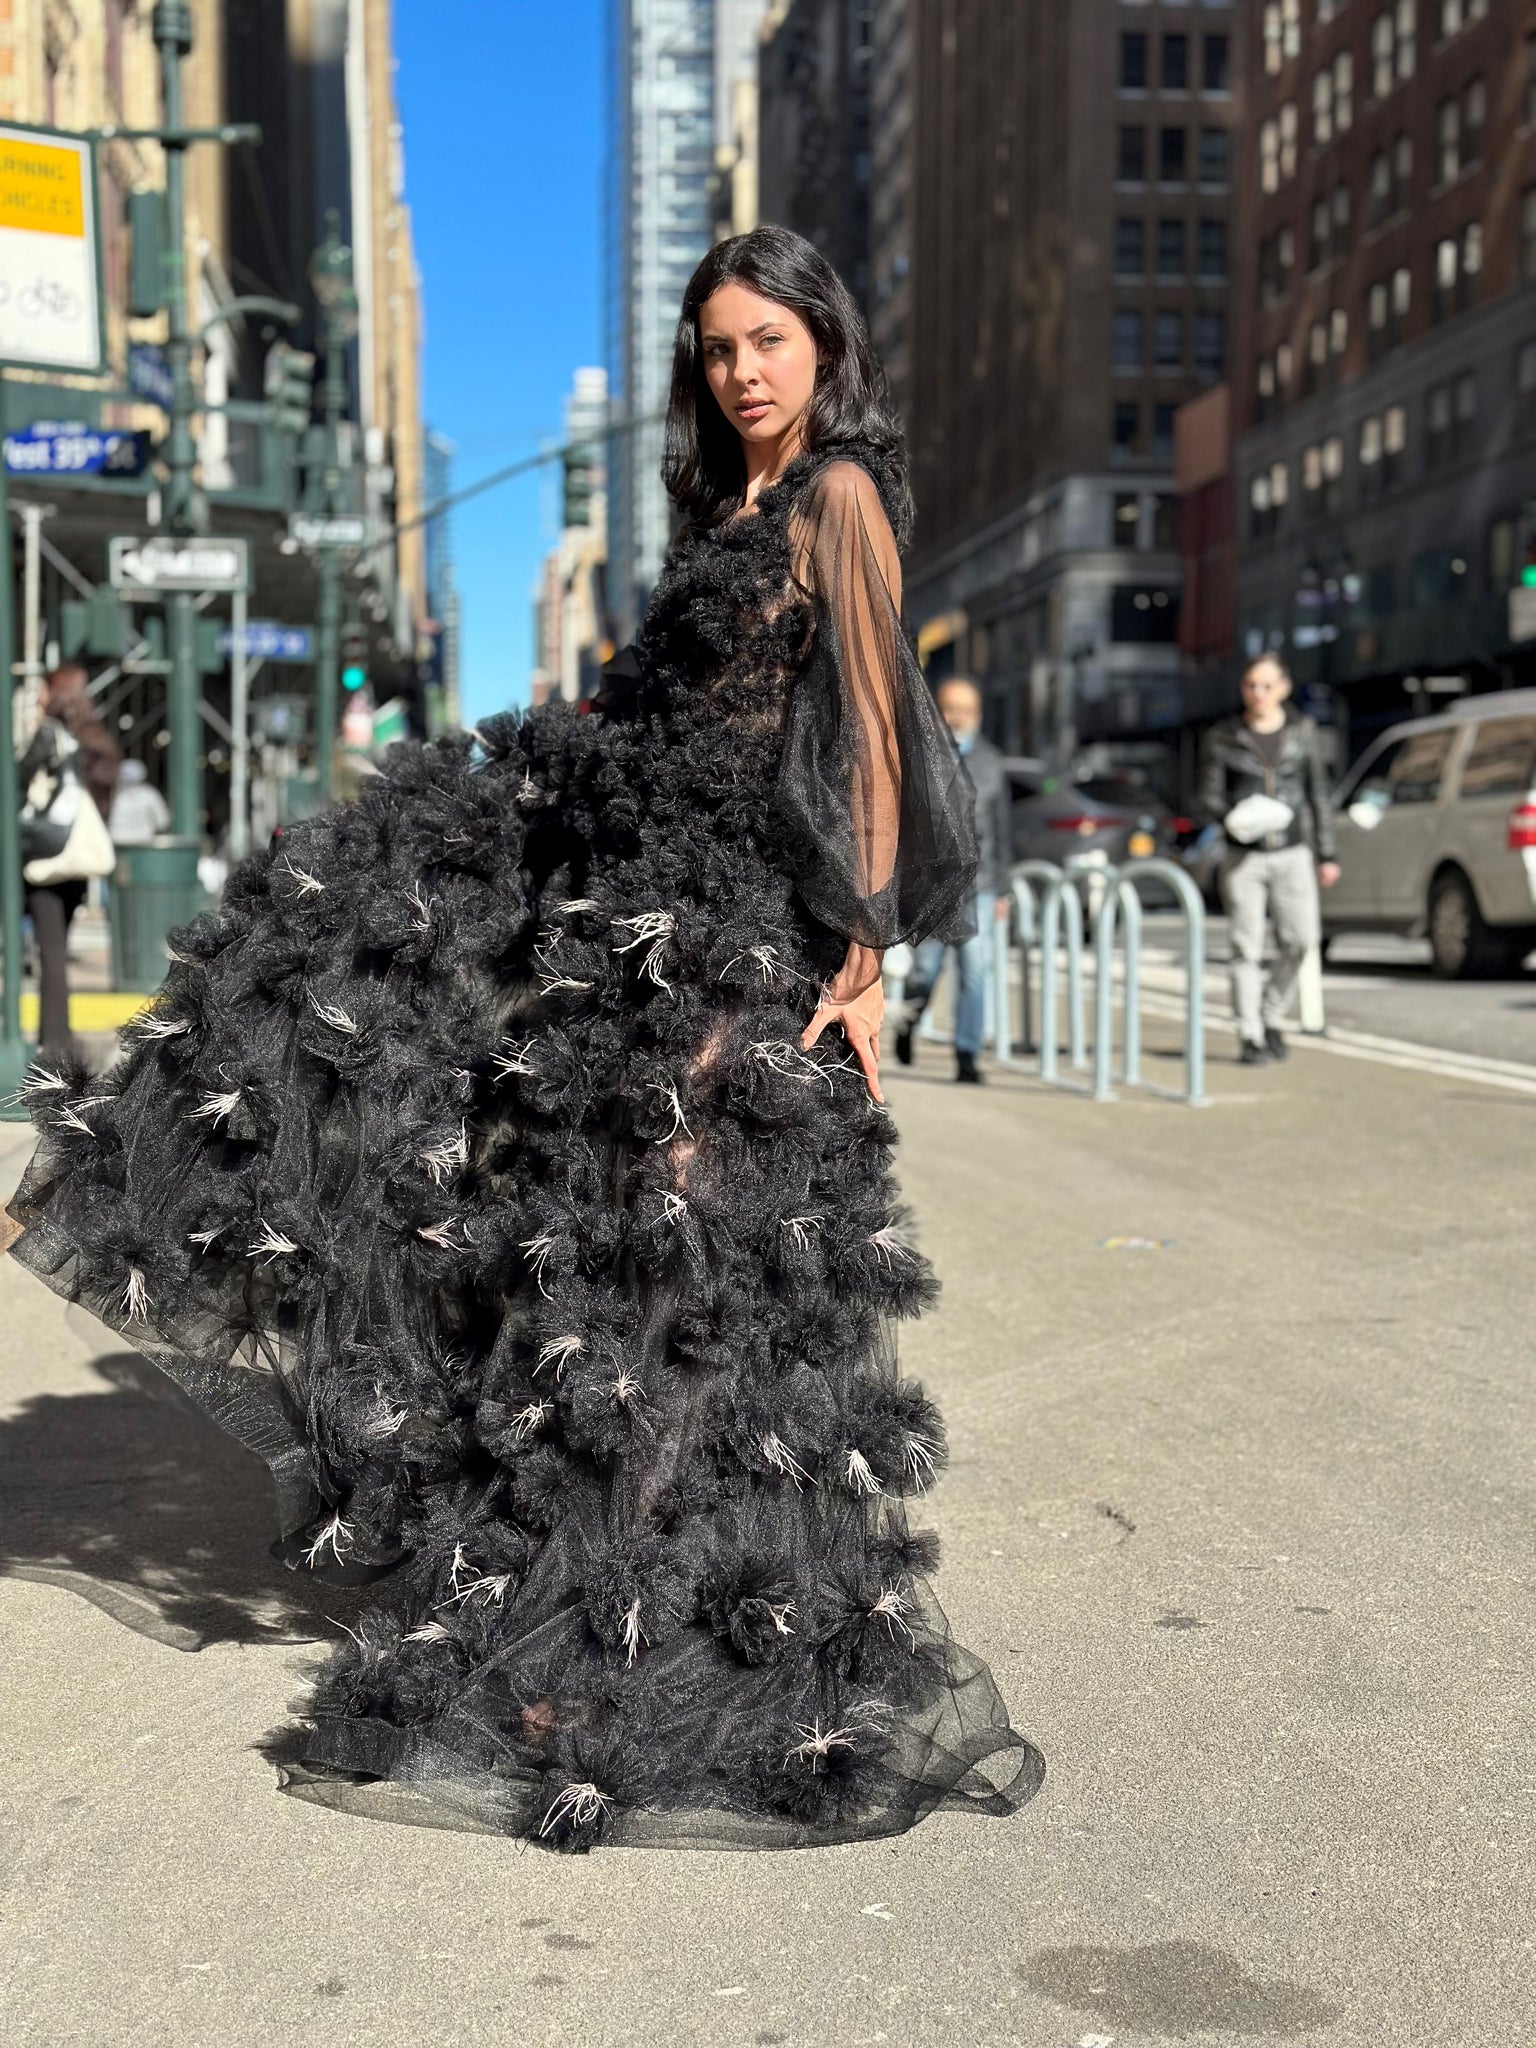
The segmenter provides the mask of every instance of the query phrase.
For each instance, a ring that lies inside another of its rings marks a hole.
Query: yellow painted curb
[[[122,1028],[146,1007],[154,998],[142,994],[121,992],[83,992],[71,994],[69,1001],[70,1026],[72,1031],[84,1033],[106,1033]],[[39,999],[35,992],[23,990],[20,1000],[20,1022],[23,1035],[35,1037],[39,1027]]]

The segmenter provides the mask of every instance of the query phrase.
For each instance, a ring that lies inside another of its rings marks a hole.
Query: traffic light
[[[368,680],[368,636],[363,628],[355,624],[345,627],[341,642],[341,682],[346,691],[355,691],[364,687]]]
[[[313,392],[316,360],[313,354],[299,350],[279,340],[270,347],[265,362],[264,389],[274,408],[274,423],[281,432],[301,434],[310,424],[313,408]]]
[[[83,654],[121,659],[126,653],[129,645],[127,614],[117,592],[109,588],[95,587],[85,599],[67,599],[61,604],[60,651],[67,661]]]
[[[162,221],[163,194],[158,191],[143,190],[130,193],[127,204],[131,246],[129,304],[128,311],[132,318],[152,318],[160,312],[163,304]]]
[[[596,465],[596,452],[591,446],[578,444],[566,447],[562,453],[563,473],[563,525],[567,527],[587,526],[591,525],[591,503]]]

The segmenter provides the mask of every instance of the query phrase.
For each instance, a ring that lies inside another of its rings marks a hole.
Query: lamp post
[[[340,433],[348,402],[346,350],[359,329],[352,251],[340,238],[340,216],[334,208],[327,213],[325,238],[310,260],[309,279],[322,315],[324,359],[324,427],[323,512],[330,515],[344,509],[338,502],[342,474]],[[339,709],[340,601],[338,548],[328,540],[319,547],[319,594],[317,628],[316,692],[317,785],[320,804],[329,802],[332,794],[333,748]]]

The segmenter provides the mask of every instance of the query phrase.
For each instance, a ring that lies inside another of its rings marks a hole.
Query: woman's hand
[[[832,1024],[840,1025],[861,1066],[872,1098],[883,1105],[884,1100],[879,1081],[880,1034],[884,1013],[883,984],[878,977],[859,994],[846,1001],[834,1001],[835,983],[824,995],[802,1037],[802,1049],[808,1050],[816,1044],[825,1030]]]

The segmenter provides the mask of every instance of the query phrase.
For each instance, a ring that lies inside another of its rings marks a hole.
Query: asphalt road
[[[1324,1001],[1329,1026],[1466,1055],[1536,1067],[1536,973],[1528,968],[1509,978],[1493,981],[1446,982],[1433,975],[1427,941],[1372,935],[1355,935],[1335,939],[1324,972]],[[1208,987],[1219,1008],[1226,1000],[1228,943],[1226,918],[1213,913],[1207,924]],[[1179,958],[1178,920],[1161,912],[1148,921],[1148,953],[1167,969]]]
[[[1216,1050],[1210,1110],[1046,1093],[1018,1076],[957,1091],[940,1048],[892,1083],[906,1181],[947,1292],[904,1349],[949,1415],[953,1463],[931,1506],[946,1549],[938,1587],[957,1637],[991,1661],[1016,1718],[1049,1757],[1043,1794],[1014,1822],[938,1817],[894,1843],[783,1855],[614,1852],[566,1861],[499,1840],[346,1818],[281,1796],[256,1742],[284,1718],[315,1645],[347,1611],[269,1560],[264,1473],[175,1401],[149,1369],[0,1260],[0,1801],[5,1817],[0,1963],[6,2048],[439,2048],[619,2048],[1142,2048],[1183,2041],[1293,2048],[1455,2048],[1528,2040],[1533,2006],[1532,1443],[1528,1136],[1536,1104],[1464,1079],[1315,1055],[1251,1073]],[[0,1189],[20,1166],[25,1135],[0,1126]]]

